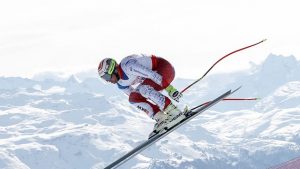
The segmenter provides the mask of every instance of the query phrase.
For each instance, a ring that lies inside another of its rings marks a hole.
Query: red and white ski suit
[[[155,114],[161,110],[163,110],[171,103],[170,99],[159,92],[168,87],[173,80],[175,75],[175,71],[172,65],[166,60],[160,57],[157,57],[153,55],[148,56],[143,54],[141,55],[131,55],[124,58],[120,63],[118,67],[118,72],[120,79],[117,83],[119,89],[123,90],[129,97],[129,102],[145,112],[152,118]]]

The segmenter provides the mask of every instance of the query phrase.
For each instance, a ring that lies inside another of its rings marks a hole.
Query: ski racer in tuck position
[[[173,125],[185,118],[184,112],[180,111],[172,102],[169,98],[161,93],[164,89],[173,100],[178,102],[182,95],[178,90],[171,85],[171,83],[174,79],[175,71],[172,65],[168,61],[163,58],[152,55],[142,55],[131,55],[123,58],[119,64],[113,58],[106,58],[101,61],[98,67],[99,76],[106,81],[118,85],[119,88],[129,96],[129,102],[134,105],[139,109],[145,112],[148,116],[156,121],[153,131],[158,132],[162,129]]]

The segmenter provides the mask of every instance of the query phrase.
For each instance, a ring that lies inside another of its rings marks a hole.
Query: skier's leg
[[[168,61],[163,58],[159,57],[157,57],[153,55],[152,58],[152,62],[153,68],[151,69],[155,71],[162,76],[162,85],[159,85],[152,81],[153,80],[147,79],[145,80],[147,84],[150,84],[155,90],[160,91],[168,87],[174,79],[175,75],[175,70],[173,66]]]
[[[140,109],[146,113],[147,113],[148,116],[156,121],[156,123],[154,126],[153,132],[154,131],[158,131],[164,127],[162,126],[165,126],[168,120],[167,119],[169,116],[160,111],[158,106],[153,104],[150,102],[144,97],[139,93],[135,92],[132,92],[129,97],[129,101],[139,109]]]
[[[141,86],[142,90],[140,92],[143,96],[151,100],[160,107],[160,110],[164,111],[169,114],[169,113],[175,116],[181,111],[176,108],[176,106],[172,104],[171,100],[167,97],[161,94],[158,94],[161,92],[157,92],[155,91],[160,91],[167,88],[171,88],[172,86],[170,85],[172,81],[173,81],[175,76],[175,72],[174,68],[168,61],[163,58],[152,56],[152,63],[153,67],[152,69],[162,76],[162,85],[159,85],[150,79],[145,79],[142,85],[146,85],[142,87]],[[152,88],[156,90],[152,92]],[[173,109],[177,110],[174,113]]]
[[[156,90],[152,86],[147,84],[147,82],[143,82],[140,86],[137,87],[137,91],[144,97],[151,100],[152,101],[159,107],[159,109],[169,116],[169,120],[172,121],[172,120],[175,116],[176,118],[181,115],[183,114],[171,101],[171,100],[160,92]],[[155,83],[153,82],[154,83],[149,83],[151,84]]]
[[[129,97],[129,102],[134,105],[139,109],[145,112],[149,117],[153,119],[154,115],[160,111],[158,106],[151,103],[152,102],[146,101],[148,100],[139,93],[137,92],[132,92]]]
[[[169,87],[173,87],[169,84],[174,80],[175,75],[175,71],[174,68],[168,61],[163,58],[152,56],[153,70],[154,70],[159,74],[162,76],[162,85],[159,85],[154,82],[150,79],[146,79],[142,84],[144,85],[148,85],[152,87],[157,91],[160,91]],[[161,96],[160,99],[153,100],[153,96],[149,98],[146,94],[145,96],[147,99],[147,97],[155,103],[160,106],[160,110],[164,111],[169,116],[167,120],[169,124],[170,123],[176,123],[181,120],[185,117],[181,111],[173,104],[169,98],[161,94],[162,95],[156,94],[157,95],[153,94],[155,96]],[[162,102],[155,101],[157,100],[165,100],[164,108],[162,108],[162,105],[157,104]]]
[[[159,91],[163,89],[165,89],[170,97],[178,102],[179,102],[179,100],[182,96],[182,94],[175,88],[171,85],[171,83],[174,79],[175,74],[175,70],[173,66],[166,60],[162,58],[158,57],[157,57],[153,55],[152,58],[152,65],[153,65],[152,69],[162,76],[162,85],[158,85],[156,84],[152,85],[155,89]]]
[[[169,62],[162,58],[154,56],[152,56],[152,60],[153,70],[160,74],[162,77],[162,85],[160,85],[156,83],[150,79],[145,79],[144,81],[137,89],[139,93],[146,98],[149,99],[154,102],[158,106],[161,111],[163,111],[170,105],[171,101],[170,99],[159,92],[160,91],[168,87],[173,80],[175,75],[175,71],[173,67]]]
[[[153,104],[150,102],[144,97],[139,93],[135,92],[132,92],[129,97],[129,101],[138,108],[144,111],[148,116],[156,121],[156,123],[154,126],[153,132],[154,131],[158,131],[162,129],[167,124],[169,116],[160,111],[158,106]]]
[[[138,92],[144,97],[147,99],[149,99],[155,103],[158,106],[161,111],[165,110],[171,102],[171,100],[158,91],[154,89],[155,88],[150,85],[153,83],[146,84],[148,83],[143,82],[142,84],[137,87],[137,92]]]
[[[165,128],[168,128],[172,126],[180,121],[185,118],[184,114],[174,105],[172,104],[170,99],[154,89],[154,88],[149,85],[147,85],[141,84],[141,85],[137,87],[137,92],[132,92],[130,95],[130,102],[133,103],[139,108],[145,111],[151,118],[156,120],[157,123],[154,126],[153,132],[157,132]],[[151,104],[150,102],[145,99],[151,99],[156,105]],[[138,96],[141,99],[133,99]],[[163,111],[158,111],[161,110]],[[154,112],[157,111],[159,112]]]

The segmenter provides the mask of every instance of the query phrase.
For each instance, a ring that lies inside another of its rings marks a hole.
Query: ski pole
[[[208,73],[209,72],[211,71],[213,67],[219,63],[220,61],[229,56],[235,53],[246,49],[257,45],[267,40],[265,39],[262,40],[254,44],[241,48],[229,53],[221,58],[217,61],[205,72],[203,76],[191,84],[181,91],[182,94],[184,92],[192,86],[197,83],[205,77]]]

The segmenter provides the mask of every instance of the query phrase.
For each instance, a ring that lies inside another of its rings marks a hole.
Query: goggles
[[[107,81],[110,81],[112,76],[112,75],[106,73],[102,76],[101,77],[101,78]]]

